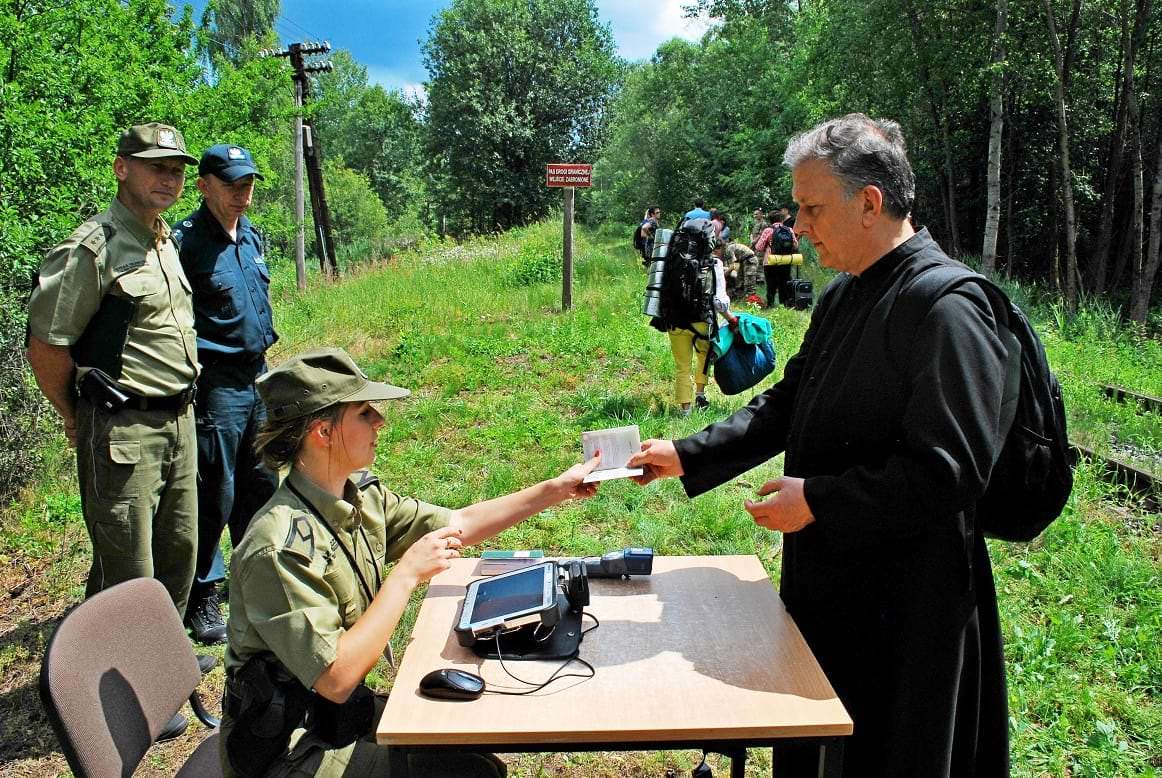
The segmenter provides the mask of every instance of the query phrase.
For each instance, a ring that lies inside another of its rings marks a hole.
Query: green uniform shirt
[[[38,282],[30,298],[28,318],[31,334],[49,345],[72,346],[81,337],[105,295],[112,293],[134,299],[137,304],[123,351],[122,373],[117,381],[128,390],[146,396],[171,396],[191,386],[199,371],[191,289],[183,271],[167,225],[159,218],[153,230],[144,224],[116,198],[107,210],[81,224],[67,239],[49,252],[40,268]],[[78,365],[78,377],[82,376],[87,365]]]
[[[231,559],[229,642],[224,662],[228,673],[259,652],[271,652],[306,688],[312,688],[319,675],[336,659],[339,636],[361,616],[370,603],[344,551],[336,545],[335,539],[303,502],[287,487],[289,482],[320,512],[355,558],[373,597],[387,561],[397,560],[420,536],[449,524],[450,510],[394,494],[366,472],[355,473],[346,483],[344,500],[336,499],[293,468],[285,481],[252,521]]]
[[[747,246],[737,243],[731,243],[726,246],[725,251],[725,256],[726,264],[732,264],[755,256],[755,252]]]

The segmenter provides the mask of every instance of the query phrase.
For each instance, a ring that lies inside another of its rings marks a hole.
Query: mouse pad
[[[533,629],[524,629],[499,637],[500,651],[502,656],[498,657],[496,637],[473,644],[472,650],[479,657],[490,659],[502,658],[507,661],[518,660],[545,660],[564,659],[574,656],[578,651],[582,636],[582,617],[580,612],[574,612],[563,605],[559,623],[548,636],[538,640]]]

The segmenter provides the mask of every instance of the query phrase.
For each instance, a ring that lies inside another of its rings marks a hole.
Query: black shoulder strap
[[[358,565],[353,553],[339,537],[335,530],[313,503],[302,494],[288,479],[285,486],[305,505],[312,514],[328,531],[338,545],[342,549],[366,596],[369,607],[375,595]],[[374,558],[365,532],[360,525],[360,531],[369,553]],[[382,583],[379,571],[377,567],[375,571],[377,592]]]
[[[903,316],[903,323],[893,328],[896,333],[912,333],[918,331],[928,313],[940,298],[967,283],[975,283],[985,293],[997,324],[998,335],[1006,349],[1006,380],[998,429],[1002,430],[1002,438],[1006,437],[1015,417],[1020,390],[1022,345],[1012,329],[1012,305],[1003,291],[985,277],[966,268],[945,264],[934,264],[919,270],[910,280],[904,282],[892,303],[888,317]],[[898,365],[890,334],[888,340],[889,358]]]

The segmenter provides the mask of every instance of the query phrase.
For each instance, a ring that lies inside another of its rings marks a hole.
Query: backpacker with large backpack
[[[665,254],[657,311],[650,322],[652,326],[663,332],[677,328],[694,330],[693,323],[704,322],[709,326],[709,338],[714,338],[717,321],[713,303],[716,292],[713,249],[718,240],[709,219],[692,219],[684,222],[672,234]]]
[[[976,283],[987,296],[1007,352],[1007,375],[999,428],[1004,431],[1004,441],[983,495],[976,505],[976,527],[987,536],[1010,541],[1029,541],[1036,537],[1061,513],[1072,490],[1076,454],[1069,444],[1066,428],[1066,416],[1060,385],[1050,368],[1043,345],[1022,311],[995,284],[960,263],[936,262],[919,269],[916,275],[901,288],[888,315],[903,317],[903,323],[892,327],[896,333],[914,333],[937,300],[965,283]],[[906,351],[902,349],[889,349],[894,360]]]
[[[772,235],[770,239],[770,253],[777,255],[790,255],[796,253],[798,249],[798,241],[791,227],[781,222],[774,224]]]
[[[640,255],[644,250],[645,246],[645,239],[642,234],[642,229],[646,224],[648,220],[642,220],[634,230],[633,237],[633,247],[636,253]]]

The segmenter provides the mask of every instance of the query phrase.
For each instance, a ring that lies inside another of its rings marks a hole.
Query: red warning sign
[[[548,163],[546,167],[546,186],[551,187],[592,187],[592,165],[579,163]]]

